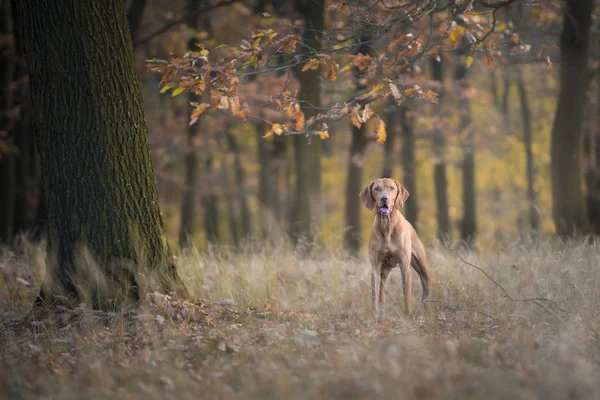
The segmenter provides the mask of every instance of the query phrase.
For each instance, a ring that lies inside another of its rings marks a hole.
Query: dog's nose
[[[387,202],[388,201],[388,197],[387,195],[383,195],[382,194],[381,199],[383,202]]]

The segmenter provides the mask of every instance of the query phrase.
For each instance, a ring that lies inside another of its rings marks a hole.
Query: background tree
[[[560,37],[560,87],[557,106],[551,136],[551,162],[553,215],[557,233],[563,237],[577,233],[586,233],[588,229],[586,221],[581,176],[581,130],[583,122],[585,99],[590,80],[590,73],[588,69],[588,50],[590,39],[591,18],[594,4],[594,0],[565,0],[563,4],[563,25]]]
[[[300,135],[296,135],[293,139],[295,161],[296,181],[295,201],[294,212],[290,214],[292,218],[290,222],[291,235],[294,241],[302,239],[312,240],[318,226],[319,212],[321,205],[321,142],[317,140],[308,141]],[[304,23],[302,52],[308,57],[315,55],[321,48],[321,42],[319,37],[324,27],[324,20],[325,4],[324,0],[295,0],[295,8],[302,16]],[[317,115],[321,104],[321,81],[318,70],[310,69],[299,72],[298,78],[300,86],[298,96],[299,103],[306,119]]]
[[[136,302],[147,289],[173,290],[186,296],[185,287],[178,276],[163,229],[150,156],[139,82],[134,70],[132,47],[122,0],[111,0],[101,4],[71,0],[25,1],[16,2],[17,16],[26,47],[30,71],[36,134],[39,147],[48,212],[48,270],[38,299],[48,304],[65,297],[75,301],[88,300],[100,307],[114,307],[114,301]],[[97,266],[85,262],[84,246],[88,249]]]

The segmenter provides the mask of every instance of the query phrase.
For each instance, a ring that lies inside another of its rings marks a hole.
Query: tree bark
[[[589,85],[588,56],[589,34],[594,0],[564,0],[563,5],[563,26],[560,38],[560,84],[557,107],[551,135],[551,168],[553,215],[557,233],[564,237],[576,234],[585,234],[588,230],[583,200],[581,170],[581,132],[586,93]]]
[[[311,244],[318,230],[321,205],[321,158],[322,144],[320,139],[315,137],[309,140],[303,135],[293,135],[293,141],[295,153],[296,187],[296,195],[294,211],[290,215],[290,227],[292,240],[296,243],[305,239],[307,244]],[[296,9],[303,15],[305,25],[301,51],[308,52],[317,51],[322,47],[319,38],[324,26],[324,0],[295,0]],[[298,98],[306,119],[316,115],[320,106],[321,82],[319,70],[310,70],[298,73],[300,86]]]
[[[468,68],[466,64],[466,55],[459,55],[457,59],[455,78],[459,100],[459,112],[460,116],[459,129],[459,136],[464,136],[463,145],[463,160],[462,164],[463,180],[463,189],[462,193],[463,205],[463,215],[461,223],[461,238],[463,242],[470,246],[473,244],[476,232],[476,199],[475,176],[475,151],[474,134],[472,125],[471,110],[471,105],[468,93],[469,85],[467,78]]]
[[[15,48],[11,5],[9,0],[2,0],[0,11],[0,35],[6,39],[0,54],[0,173],[0,187],[2,191],[0,198],[0,242],[8,243],[12,241],[14,230],[14,219],[16,188],[16,168],[14,144],[14,108],[13,83],[15,68]]]
[[[187,146],[184,163],[185,169],[185,185],[182,197],[181,219],[179,237],[180,248],[185,249],[193,246],[196,229],[197,221],[198,183],[198,165],[199,161],[198,148],[198,134],[201,121],[188,127]],[[198,28],[198,18],[195,12],[198,7],[198,2],[195,0],[190,0],[188,6],[192,13],[187,25],[191,31],[191,36],[188,40],[188,48],[190,51],[196,48],[195,32]],[[188,95],[188,102],[198,101],[198,96],[190,92]],[[145,0],[134,0],[132,8],[139,3],[145,3]]]
[[[451,229],[448,203],[446,170],[445,149],[446,140],[444,136],[443,127],[443,123],[442,106],[445,95],[443,87],[443,73],[444,63],[443,58],[439,61],[432,59],[432,78],[440,83],[439,102],[435,108],[435,112],[439,119],[435,124],[433,139],[433,145],[435,154],[434,169],[434,182],[436,203],[437,221],[438,225],[436,234],[440,242],[445,245],[451,243]]]
[[[121,304],[128,305],[137,303],[148,290],[174,291],[184,297],[188,293],[178,274],[167,242],[159,208],[138,76],[134,69],[132,46],[122,0],[108,0],[100,3],[74,0],[22,0],[17,2],[17,14],[23,34],[30,74],[36,137],[41,158],[42,174],[48,211],[48,254],[47,271],[36,304],[52,305],[63,300],[75,305],[82,301],[91,303],[95,307],[112,309]]]
[[[418,207],[417,185],[416,180],[415,147],[415,116],[414,99],[406,99],[399,107],[399,117],[402,128],[402,161],[404,174],[402,183],[410,194],[410,201],[406,202],[405,207],[405,216],[416,230],[417,225],[419,208]]]
[[[384,146],[384,158],[381,178],[392,178],[395,161],[395,154],[394,154],[398,125],[397,120],[399,109],[394,99],[390,98],[386,107],[385,120],[387,136]]]
[[[537,194],[535,188],[535,168],[532,147],[532,125],[530,108],[522,69],[520,68],[518,76],[518,88],[521,106],[521,111],[523,123],[523,134],[526,157],[527,194],[529,206],[529,219],[532,231],[535,234],[539,229],[540,220],[538,211],[537,200]]]

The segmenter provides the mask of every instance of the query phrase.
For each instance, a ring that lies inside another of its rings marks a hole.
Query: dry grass
[[[43,252],[32,246],[12,255],[5,250],[0,260],[0,397],[15,399],[127,398],[292,399],[344,398],[453,399],[592,399],[600,396],[600,245],[577,243],[566,245],[548,241],[533,245],[510,244],[483,253],[459,253],[466,260],[484,269],[500,288],[475,267],[465,264],[454,252],[430,248],[430,262],[436,284],[430,297],[429,309],[418,308],[415,318],[404,318],[398,271],[394,272],[388,284],[387,319],[375,324],[369,312],[368,264],[366,258],[354,261],[335,251],[324,249],[311,258],[302,258],[284,245],[249,246],[237,254],[221,249],[205,254],[191,254],[180,258],[181,272],[193,294],[205,300],[186,302],[157,294],[149,295],[143,307],[134,313],[100,313],[81,308],[38,321],[26,313],[38,281]],[[545,298],[549,300],[517,301],[529,298]],[[414,295],[420,296],[418,283]]]

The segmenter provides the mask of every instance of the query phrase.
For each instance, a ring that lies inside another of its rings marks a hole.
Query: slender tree
[[[419,209],[418,205],[415,154],[415,103],[414,99],[407,99],[399,106],[399,118],[402,131],[402,150],[401,154],[403,170],[403,184],[410,194],[411,200],[404,205],[404,212],[406,217],[416,230]]]
[[[532,128],[531,113],[529,103],[527,90],[525,84],[523,69],[521,67],[518,72],[517,83],[520,101],[523,126],[523,136],[526,158],[527,196],[529,207],[529,220],[533,233],[538,232],[540,220],[537,203],[537,194],[535,188],[535,169],[532,145]]]
[[[455,80],[457,87],[459,114],[459,134],[463,139],[463,152],[462,169],[463,177],[462,181],[463,185],[462,197],[463,201],[463,216],[461,222],[461,238],[467,245],[472,245],[475,237],[476,229],[476,198],[475,175],[475,152],[474,133],[472,125],[471,108],[471,103],[468,95],[469,83],[467,79],[468,70],[466,54],[458,54],[456,62]]]
[[[441,243],[446,244],[451,241],[451,231],[448,202],[446,168],[445,149],[446,140],[444,136],[442,121],[436,121],[433,137],[433,145],[435,154],[434,169],[434,178],[437,219],[438,226],[436,234]],[[432,76],[435,81],[439,82],[440,86],[439,102],[435,108],[437,117],[442,118],[443,103],[445,95],[443,90],[444,70],[444,61],[441,57],[440,60],[432,59]]]
[[[16,188],[16,164],[14,146],[14,108],[13,83],[15,67],[15,49],[13,37],[13,21],[10,0],[3,0],[0,4],[0,35],[6,39],[0,54],[0,152],[0,187],[2,191],[0,198],[0,242],[8,242],[12,240],[14,229],[14,219]]]
[[[553,215],[557,233],[564,236],[587,232],[587,226],[582,189],[581,166],[581,130],[583,122],[585,100],[590,78],[590,74],[587,66],[590,35],[591,18],[594,0],[564,0],[563,5],[563,25],[560,37],[560,85],[557,106],[551,136],[551,168]]]
[[[290,226],[292,239],[296,242],[301,239],[312,240],[318,226],[319,212],[321,205],[321,141],[313,139],[308,141],[304,135],[294,135],[293,140],[295,159],[296,185],[294,210],[291,214]],[[305,26],[302,38],[302,48],[309,54],[322,48],[319,37],[324,27],[324,0],[295,0],[295,8],[303,17]],[[298,74],[300,86],[298,98],[306,119],[316,115],[321,103],[321,79],[317,70],[309,70]]]
[[[131,4],[127,12],[127,19],[128,21],[130,34],[133,42],[136,41],[145,9],[146,8],[147,0],[132,0]],[[197,20],[198,8],[196,5],[190,5],[190,19],[196,18]],[[190,3],[200,3],[197,1],[193,1]]]
[[[391,96],[386,104],[385,115],[385,120],[387,136],[384,146],[384,157],[381,177],[388,178],[392,178],[395,162],[395,152],[394,154],[398,125],[398,106],[395,100]]]
[[[182,197],[181,220],[180,224],[179,241],[180,247],[183,249],[187,248],[194,244],[193,240],[197,223],[198,182],[198,169],[199,165],[198,144],[198,135],[201,123],[189,125],[187,139],[187,145],[184,162],[185,170],[185,185]],[[196,50],[196,32],[199,26],[196,10],[199,6],[199,2],[195,0],[190,0],[188,6],[190,10],[190,17],[188,22],[188,26],[191,32],[191,36],[188,40],[188,50]],[[189,103],[196,101],[198,96],[189,91],[188,98]]]
[[[362,123],[359,127],[353,124],[351,128],[352,132],[352,139],[350,147],[346,185],[346,229],[344,239],[345,249],[352,255],[357,256],[360,249],[362,227],[361,220],[361,203],[358,195],[364,186],[363,179],[363,167],[365,151],[369,140],[367,134],[367,124]],[[365,90],[367,86],[367,80],[359,69],[355,67],[354,71],[356,88],[355,90],[357,94]],[[362,36],[361,40],[362,44],[357,49],[357,54],[369,55],[372,52],[371,47],[368,43],[368,38]]]
[[[173,290],[182,296],[188,293],[179,277],[164,232],[155,185],[138,76],[135,72],[131,40],[128,30],[123,2],[119,0],[98,2],[71,0],[23,0],[14,3],[25,44],[28,63],[30,68],[35,130],[40,154],[46,202],[48,207],[48,255],[47,270],[37,303],[50,305],[59,300],[88,301],[97,307],[114,308],[116,304],[134,304],[149,290]],[[93,263],[85,255],[93,257]]]

